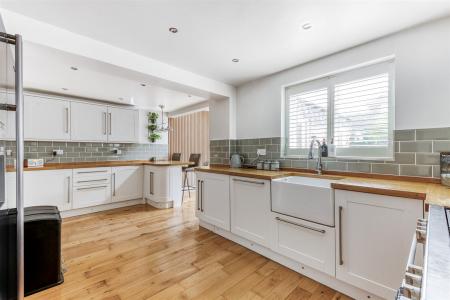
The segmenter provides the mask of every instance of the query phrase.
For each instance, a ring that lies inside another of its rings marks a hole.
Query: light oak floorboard
[[[67,271],[64,275],[65,280],[63,284],[27,297],[27,300],[92,299],[114,300],[137,299],[211,299],[232,300],[236,299],[343,300],[351,299],[311,279],[297,273],[250,250],[198,226],[198,221],[194,213],[195,193],[191,193],[191,198],[186,197],[182,208],[159,210],[147,205],[139,205],[81,216],[64,219],[62,227],[62,253]]]

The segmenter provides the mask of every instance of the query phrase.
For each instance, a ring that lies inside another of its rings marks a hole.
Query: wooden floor
[[[158,210],[145,205],[140,205],[72,218],[64,219],[62,234],[62,252],[66,266],[65,282],[61,285],[26,298],[29,300],[44,299],[108,299],[112,300],[135,299],[325,299],[343,300],[350,298],[280,265],[239,245],[198,226],[198,222],[194,214],[194,203],[193,198],[186,199],[182,209]]]

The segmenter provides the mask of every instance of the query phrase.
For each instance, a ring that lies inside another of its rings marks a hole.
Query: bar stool
[[[172,153],[171,160],[172,161],[181,161],[181,153]]]
[[[195,186],[191,186],[189,182],[188,174],[194,171],[194,168],[199,166],[200,164],[200,160],[201,154],[190,154],[189,161],[191,163],[193,163],[193,165],[185,166],[187,167],[182,167],[182,171],[184,172],[184,176],[182,192],[182,202],[184,197],[184,192],[187,190],[189,194],[189,198],[190,196],[190,189],[195,190]]]

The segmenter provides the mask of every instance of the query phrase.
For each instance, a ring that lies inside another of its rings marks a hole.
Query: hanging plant
[[[148,131],[148,139],[153,143],[160,139],[162,137],[161,136],[157,131],[158,126],[157,125],[156,123],[158,118],[159,118],[159,114],[155,112],[149,112],[147,116],[148,118],[148,127],[147,125]]]
[[[157,139],[158,141],[161,137],[159,133],[154,132],[150,134],[149,138],[152,143],[156,142]]]

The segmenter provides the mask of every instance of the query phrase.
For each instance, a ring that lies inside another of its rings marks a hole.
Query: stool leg
[[[446,219],[448,229],[449,235],[450,233],[450,227],[449,223],[448,216],[447,214],[450,209],[450,208],[444,208],[444,211]]]
[[[185,173],[184,176],[182,191],[182,201],[183,203],[185,189],[186,183],[186,177],[187,179],[186,174],[188,173],[184,172]]]
[[[188,188],[188,192],[189,198],[191,197],[190,190],[190,185],[188,176],[188,172],[186,172],[187,184]]]

